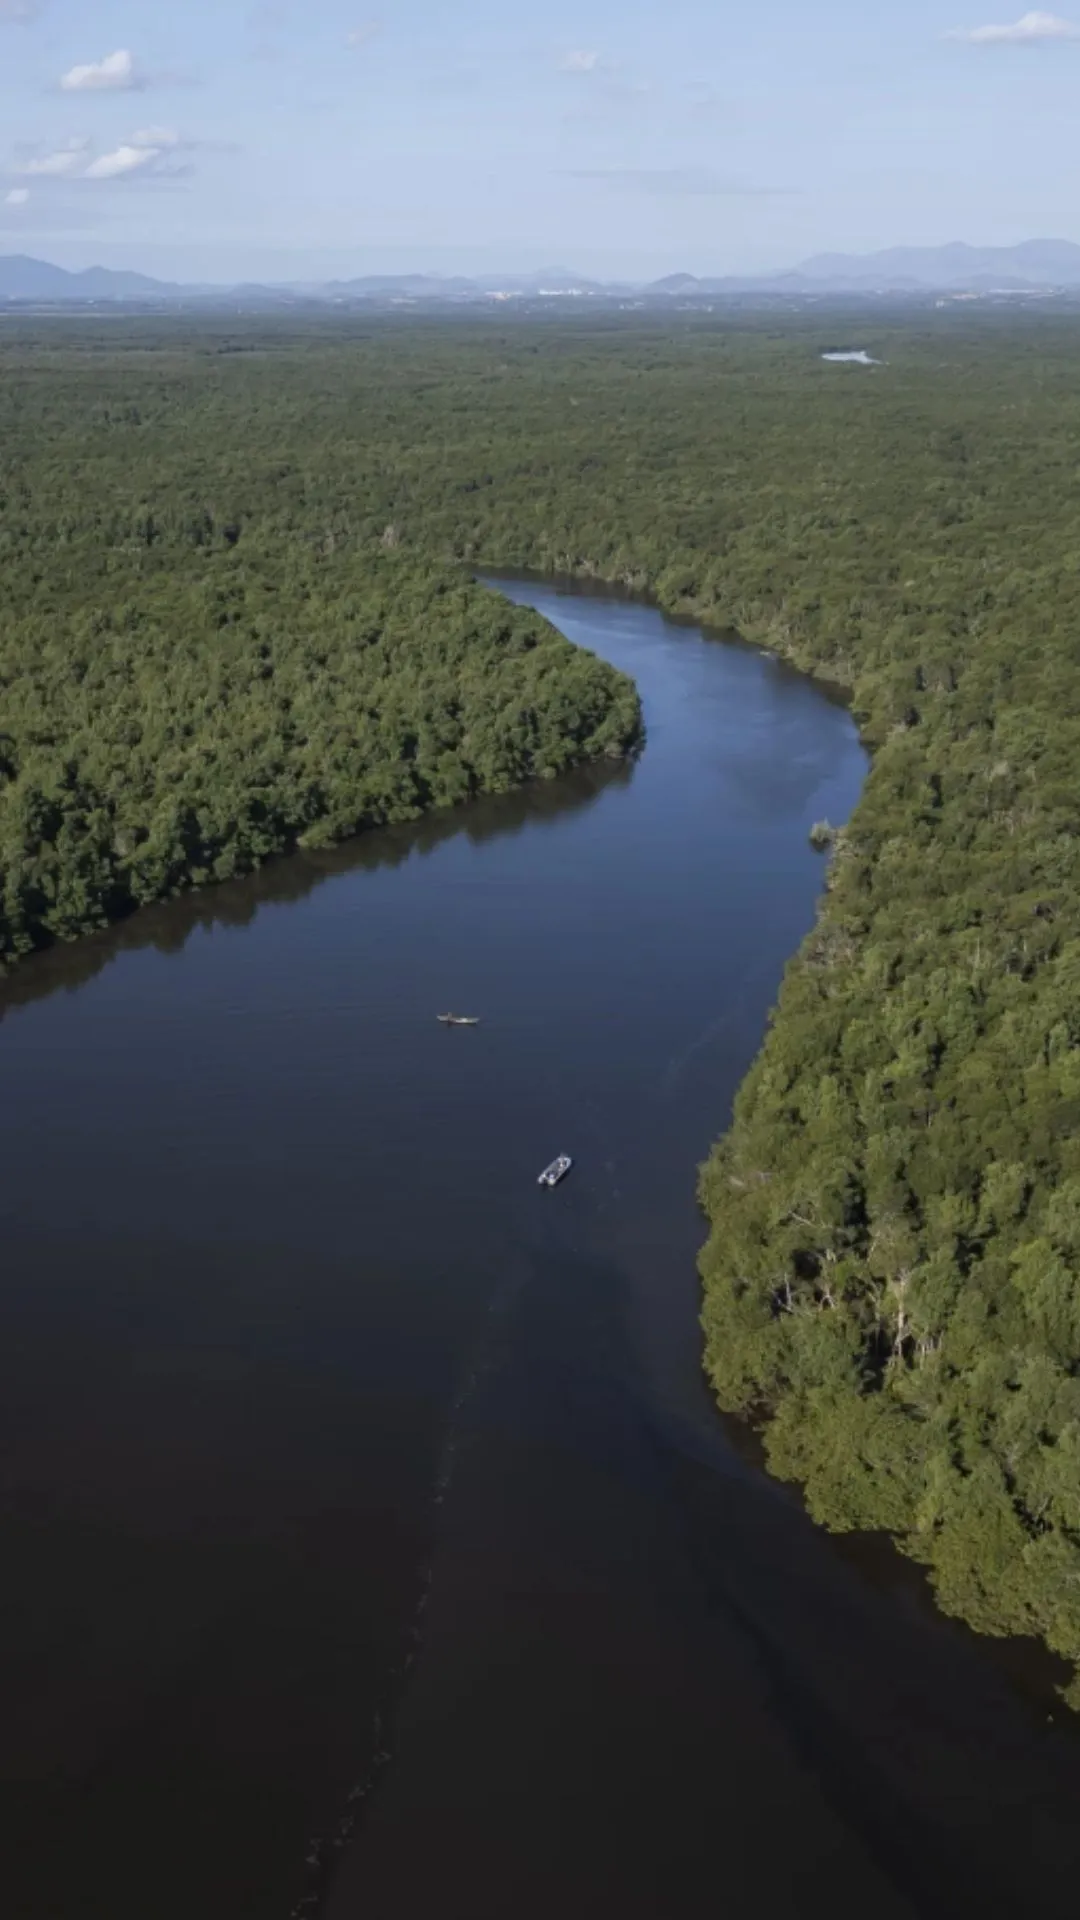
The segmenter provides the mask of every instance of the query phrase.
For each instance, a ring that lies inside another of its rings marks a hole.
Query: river
[[[0,1847],[10,1920],[410,1920],[435,1908],[449,1920],[677,1920],[700,1913],[939,1915],[1071,1914],[1080,1863],[1080,1744],[971,1637],[933,1615],[916,1587],[818,1535],[790,1493],[764,1480],[715,1414],[699,1374],[694,1177],[761,1038],[785,961],[810,925],[824,870],[808,828],[851,812],[866,764],[844,705],[779,663],[613,598],[501,583],[637,679],[649,729],[643,757],[273,867],[26,964],[0,995],[0,1432]],[[577,1158],[563,1187],[541,1194],[535,1174],[560,1149]],[[444,1007],[483,1016],[469,1032],[437,1026]]]

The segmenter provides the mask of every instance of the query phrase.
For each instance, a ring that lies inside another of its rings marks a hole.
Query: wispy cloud
[[[0,22],[25,22],[34,17],[40,10],[39,0],[0,0]]]
[[[62,178],[76,176],[87,164],[90,153],[89,142],[74,139],[63,147],[43,154],[33,155],[19,166],[18,171],[24,176],[42,178]]]
[[[30,190],[24,187],[12,188],[5,196],[5,205],[13,207],[23,207],[30,199]]]
[[[72,140],[59,149],[29,155],[15,169],[18,176],[40,182],[111,182],[138,175],[176,177],[188,170],[180,158],[199,143],[187,141],[174,128],[150,126],[135,132],[117,146],[99,151],[87,140]]]
[[[97,181],[117,179],[150,168],[158,157],[160,150],[153,147],[125,144],[96,158],[84,169],[82,177],[87,180]]]
[[[563,54],[558,63],[560,71],[568,73],[585,74],[596,72],[601,67],[601,58],[598,50],[580,49],[572,49]]]
[[[1080,26],[1044,11],[1030,11],[1012,24],[990,24],[964,29],[958,28],[950,31],[945,38],[973,45],[1028,45],[1055,41],[1080,40]]]
[[[775,197],[789,190],[755,186],[718,174],[707,168],[675,167],[660,169],[584,169],[566,170],[567,177],[606,184],[614,190],[662,196],[743,197]]]
[[[137,68],[133,54],[128,49],[119,49],[96,62],[74,66],[61,77],[60,88],[68,92],[98,91],[124,91],[140,89],[146,83]]]
[[[377,20],[369,20],[360,24],[346,34],[346,44],[353,49],[358,49],[367,45],[381,34],[382,28],[381,22]]]

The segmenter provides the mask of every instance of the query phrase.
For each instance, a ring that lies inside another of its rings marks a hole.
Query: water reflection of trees
[[[239,929],[252,924],[264,906],[297,903],[325,882],[347,874],[403,866],[409,859],[426,857],[451,838],[461,834],[474,846],[533,827],[553,824],[593,805],[609,789],[627,785],[633,776],[633,762],[605,760],[587,764],[551,782],[536,782],[515,791],[426,815],[418,821],[375,830],[329,848],[275,858],[254,874],[146,907],[109,928],[28,957],[0,987],[0,1019],[18,1007],[54,993],[77,991],[121,954],[151,948],[165,956],[180,953],[193,933],[218,927]]]

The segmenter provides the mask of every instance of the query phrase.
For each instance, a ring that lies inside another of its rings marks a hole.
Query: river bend
[[[698,1372],[695,1172],[761,1039],[784,964],[811,923],[824,868],[806,838],[815,818],[846,819],[866,771],[849,713],[823,690],[749,648],[709,638],[626,601],[502,583],[636,679],[646,708],[648,747],[633,767],[607,767],[266,870],[26,965],[0,999],[0,1551],[2,1562],[0,1833],[10,1920],[404,1920],[437,1909],[448,1920],[675,1920],[700,1913],[943,1915],[1072,1912],[1080,1753],[972,1638],[934,1617],[916,1590],[820,1537],[789,1494],[762,1479],[716,1417]],[[539,1194],[535,1173],[563,1148],[578,1164],[558,1192]],[[483,1016],[467,1033],[435,1024],[444,1007]]]

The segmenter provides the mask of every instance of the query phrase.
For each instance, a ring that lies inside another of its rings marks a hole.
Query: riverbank
[[[0,969],[54,942],[72,940],[160,899],[243,875],[293,846],[312,848],[562,772],[591,760],[623,757],[641,744],[640,709],[633,686],[531,616],[496,605],[430,556],[400,554],[379,539],[341,555],[334,545],[314,554],[307,534],[282,535],[250,508],[245,527],[205,516],[192,528],[157,526],[141,545],[123,529],[135,512],[127,470],[95,464],[90,492],[112,515],[107,528],[90,513],[64,543],[48,537],[55,504],[34,465],[37,441],[23,420],[23,438],[5,442],[31,502],[16,535],[8,533],[0,678],[8,688],[0,753]],[[97,405],[96,386],[81,391],[84,433]]]
[[[995,722],[954,664],[858,670],[773,611],[743,608],[742,637],[826,683],[850,705],[875,766],[831,863],[815,927],[787,967],[773,1024],[736,1103],[734,1121],[703,1168],[699,1193],[712,1230],[702,1257],[706,1362],[721,1407],[755,1421],[770,1472],[800,1484],[813,1517],[838,1532],[884,1532],[926,1571],[939,1605],[979,1631],[1044,1644],[1069,1704],[1080,1705],[1080,1609],[1067,1596],[1080,1556],[1073,1542],[1070,1452],[1079,1407],[1068,1384],[1080,1329],[1071,1310],[1071,1182],[1054,1198],[1073,1156],[1050,1143],[1069,1133],[1070,1067],[1026,1075],[1027,1100],[1012,1101],[1006,1125],[971,1101],[970,1089],[1000,1075],[1011,1028],[1059,1032],[1074,959],[1056,927],[1063,909],[1060,872],[1034,792],[1016,809],[1016,768],[1003,757],[989,773],[970,749],[978,717],[1028,747],[1042,725],[1035,683]],[[1016,1458],[1003,1435],[987,1455],[954,1439],[951,1420],[965,1417],[973,1390],[983,1418],[1001,1415],[993,1393],[972,1389],[989,1341],[1023,1411],[1010,1414],[1031,1486],[1053,1483],[1055,1524],[1017,1498]],[[639,571],[617,589],[679,621],[725,633],[716,604],[665,595],[658,582]],[[945,878],[948,851],[980,777],[1009,785],[986,802],[977,858]],[[943,1151],[902,1146],[901,1116],[949,1137]],[[1046,1366],[1055,1424],[1040,1434],[1032,1382]],[[1023,1272],[1047,1274],[1039,1304],[1025,1302]],[[925,954],[938,966],[929,1004],[917,985]],[[1029,1157],[1049,1153],[1059,1169],[1040,1184]],[[993,987],[995,949],[1013,985]],[[592,565],[566,578],[605,586]],[[906,853],[896,830],[900,806],[909,820]],[[896,895],[879,886],[883,858]],[[1010,1253],[989,1251],[996,1235]]]
[[[656,613],[587,603],[599,625],[574,634],[641,685],[650,729],[646,753],[286,861],[29,962],[0,993],[6,1283],[0,1309],[0,1399],[17,1442],[0,1462],[0,1554],[12,1570],[3,1669],[0,1818],[8,1902],[23,1920],[52,1920],[95,1903],[108,1920],[141,1920],[154,1872],[156,1920],[287,1911],[308,1892],[303,1862],[320,1837],[331,1841],[380,1750],[405,1774],[404,1719],[435,1609],[507,1626],[486,1644],[492,1675],[546,1691],[564,1732],[582,1713],[611,1794],[647,1792],[655,1868],[679,1846],[714,1727],[715,1692],[694,1699],[674,1669],[687,1595],[651,1544],[677,1526],[649,1433],[718,1435],[699,1367],[694,1168],[758,1041],[784,960],[811,921],[822,870],[805,837],[815,816],[848,808],[865,766],[846,714],[776,663],[668,628]],[[561,1803],[552,1722],[522,1718],[498,1757],[506,1782],[535,1781],[511,1817],[518,1844],[490,1851],[488,1896],[507,1909]],[[458,1498],[465,1459],[483,1479],[531,1456],[514,1523],[547,1573],[525,1610],[537,1659],[527,1672],[498,1553],[501,1507]],[[457,1779],[488,1779],[484,1719],[468,1724],[468,1663],[440,1636],[439,1681],[459,1704]],[[597,1654],[626,1609],[640,1622],[641,1683]],[[575,1153],[575,1177],[542,1196],[535,1175],[560,1148]],[[475,1032],[445,1033],[433,1016],[452,1004],[483,1014]],[[601,1821],[588,1873],[618,1869]],[[660,1691],[633,1741],[624,1716],[654,1698],[647,1665]],[[573,1422],[553,1418],[569,1373],[575,1381]],[[583,1578],[577,1547],[592,1532],[592,1572]],[[554,1691],[544,1649],[558,1650],[561,1691]],[[453,1591],[439,1552],[453,1532]],[[696,1647],[709,1604],[694,1598]],[[413,1851],[438,1859],[419,1825]]]
[[[324,667],[326,612],[358,661],[388,611],[365,598],[371,560],[415,584],[398,610],[428,647],[439,627],[429,595],[494,553],[511,566],[645,581],[665,607],[697,608],[846,686],[874,764],[833,865],[824,909],[780,924],[766,875],[788,873],[780,838],[759,841],[756,893],[722,806],[751,846],[755,811],[792,798],[788,738],[758,728],[751,771],[713,706],[711,743],[693,735],[701,767],[732,754],[743,785],[680,787],[680,771],[654,752],[573,819],[590,827],[662,768],[682,806],[634,821],[652,926],[633,934],[642,897],[595,864],[587,906],[569,923],[542,864],[532,878],[565,942],[553,949],[507,852],[501,912],[528,927],[549,971],[533,982],[537,1020],[558,1010],[571,1060],[525,1048],[511,1079],[539,1109],[559,1072],[586,1062],[613,1097],[594,1138],[634,1111],[643,1047],[671,1038],[656,1082],[700,1093],[708,1131],[683,1142],[682,1180],[724,1123],[735,1079],[707,1069],[730,1029],[749,1041],[735,1120],[702,1179],[712,1226],[703,1264],[708,1368],[719,1400],[762,1424],[772,1470],[805,1486],[812,1512],[833,1528],[889,1531],[928,1567],[943,1605],[989,1634],[1034,1634],[1071,1661],[1080,1650],[1077,1368],[1080,1284],[1078,710],[1071,530],[1077,514],[1075,320],[945,315],[881,330],[882,370],[848,382],[820,363],[820,322],[738,323],[378,324],[368,332],[267,323],[244,338],[175,321],[56,323],[44,341],[4,332],[5,405],[32,403],[39,426],[3,537],[29,543],[3,581],[12,619],[43,622],[31,650],[52,699],[77,701],[90,664],[106,673],[102,706],[131,697],[125,648],[147,613],[206,642],[179,693],[197,682],[213,765],[218,693],[204,660],[230,660],[248,561],[268,664],[299,637]],[[458,1168],[460,1224],[483,1246],[492,1191],[535,1172],[565,1138],[565,1110],[554,1101],[516,1163],[505,1140]],[[71,1164],[31,1076],[18,1092],[67,1213],[90,1220],[114,1171],[93,1135]],[[312,953],[260,1036],[261,1090],[291,1152],[305,1156],[288,1101],[307,1074],[278,1035],[305,1021]],[[518,1016],[468,955],[460,977],[433,978],[427,1007],[488,1003],[477,1048],[435,1056],[447,1111],[489,1056],[488,1005]],[[205,1155],[182,1140],[166,1238],[205,1184],[215,1195],[204,1232],[244,1232]],[[626,971],[622,1001],[593,995],[586,1024],[559,998],[577,938]],[[60,1114],[96,1111],[116,1064],[105,1055],[85,1085],[41,1058]],[[781,969],[760,1003],[745,935],[785,959],[812,928],[788,974],[760,1059],[751,1066]],[[28,877],[20,907],[89,911],[100,869],[79,864],[74,899],[55,902],[56,869]],[[264,588],[279,555],[300,548],[303,613],[295,632]],[[84,603],[95,576],[106,621],[78,633],[81,652],[49,649],[57,613]],[[385,715],[390,769],[414,765],[424,714],[408,702]],[[307,1195],[352,1229],[344,1258],[356,1251],[355,1190],[326,1176]],[[172,974],[219,963],[234,935],[198,928]],[[260,716],[239,757],[277,779],[277,709],[263,728]],[[250,1209],[260,1201],[239,1128],[216,1145]],[[51,806],[80,807],[79,768],[33,798],[28,831]],[[343,1179],[355,1177],[351,1108],[339,1139],[312,1132]],[[693,1030],[668,1035],[663,1019],[705,1006],[684,985],[700,961],[711,995]],[[169,576],[178,550],[208,596],[169,603]],[[329,697],[312,740],[339,774],[337,716]],[[384,1168],[388,1191],[412,1190],[416,1153],[403,1146]],[[124,782],[142,740],[111,734],[109,777]],[[692,885],[718,891],[717,920],[697,921],[683,898]],[[497,705],[498,735],[520,748],[521,702]],[[271,1218],[293,1162],[272,1142]],[[118,473],[131,511],[110,517],[96,505]],[[387,1140],[398,1096],[392,1075],[374,1093]],[[597,1095],[584,1079],[570,1088],[575,1133]],[[356,1092],[370,1036],[357,1027],[347,1059]],[[291,724],[304,736],[303,670],[289,688]],[[461,718],[441,704],[425,756]],[[128,953],[94,983],[105,995],[138,957]],[[108,860],[132,857],[94,813]],[[231,788],[207,827],[232,833]],[[251,983],[228,976],[241,1027]],[[64,604],[53,609],[38,591],[39,562]],[[183,818],[181,853],[194,849],[203,824]],[[417,909],[410,940],[426,952],[430,928]],[[799,832],[846,811],[823,801]],[[881,1805],[908,1792],[883,1769]],[[310,1054],[325,1075],[328,1039],[316,1031]],[[99,578],[86,558],[104,542],[110,558]],[[776,1672],[791,1670],[778,1617]],[[484,1088],[505,1119],[505,1080]],[[138,1168],[143,1141],[113,1143]],[[733,650],[756,673],[786,671]],[[419,964],[403,941],[400,982]],[[288,947],[287,913],[266,921]],[[608,949],[606,912],[627,946]],[[439,1312],[420,1291],[417,1325]],[[574,717],[551,686],[555,722]],[[662,645],[674,687],[685,670]],[[662,1103],[648,1129],[667,1137]]]
[[[323,1908],[335,1920],[469,1897],[468,1920],[541,1919],[555,1894],[569,1914],[696,1915],[714,1872],[717,1813],[741,1838],[724,1855],[731,1898],[801,1920],[808,1901],[942,1920],[974,1896],[993,1920],[1066,1918],[1076,1880],[1080,1751],[1018,1698],[981,1646],[837,1548],[727,1443],[701,1370],[694,1168],[752,1060],[787,959],[813,921],[823,868],[807,842],[814,818],[850,815],[867,767],[847,712],[779,662],[675,628],[647,609],[544,594],[543,610],[641,686],[650,736],[645,754],[267,868],[28,963],[0,993],[6,1283],[0,1307],[0,1399],[17,1442],[0,1461],[0,1547],[9,1576],[0,1816],[8,1901],[24,1920],[141,1920],[153,1875],[156,1920]],[[575,1178],[542,1197],[534,1175],[560,1145],[576,1153]],[[474,1034],[446,1034],[432,1016],[456,1002],[484,1013]],[[761,1850],[779,1822],[799,1842],[783,1849]],[[337,1844],[360,1805],[346,1870]],[[898,1805],[912,1845],[893,1845]]]
[[[729,602],[723,599],[696,600],[688,596],[665,597],[653,575],[646,569],[628,571],[621,575],[608,575],[594,563],[582,562],[577,569],[532,570],[527,567],[506,568],[477,559],[472,563],[471,578],[496,585],[532,584],[541,594],[551,591],[652,608],[673,626],[701,633],[730,645],[744,645],[782,660],[816,682],[827,694],[852,707],[856,673],[852,662],[839,661],[826,666],[782,620],[762,609],[747,627],[731,625]]]

